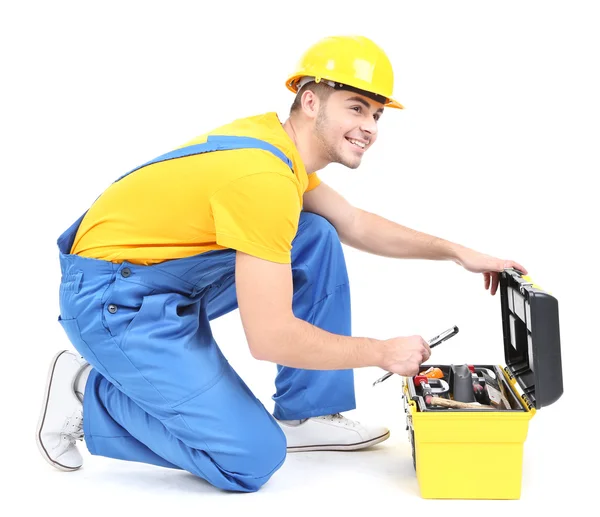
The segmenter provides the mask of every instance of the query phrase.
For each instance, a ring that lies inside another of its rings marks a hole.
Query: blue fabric
[[[119,264],[71,255],[70,250],[83,215],[58,240],[62,278],[59,292],[60,322],[74,347],[93,367],[86,386],[84,400],[84,434],[87,447],[92,454],[186,470],[225,490],[249,492],[258,490],[283,464],[286,454],[285,436],[272,416],[227,362],[212,335],[209,321],[237,308],[235,285],[235,249],[217,250],[191,257],[145,266],[124,262]],[[335,228],[321,216],[302,212],[292,251],[293,309],[295,316],[333,333],[351,336],[351,314],[349,286],[343,251]],[[280,419],[298,419],[355,409],[353,370],[319,371],[277,366],[274,416]]]

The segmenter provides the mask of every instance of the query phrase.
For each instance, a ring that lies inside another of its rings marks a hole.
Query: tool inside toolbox
[[[408,388],[411,398],[417,402],[420,411],[520,411],[525,411],[524,407],[509,385],[499,367],[494,365],[477,366],[464,364],[465,365],[451,365],[433,366],[423,369],[420,374],[412,378]]]

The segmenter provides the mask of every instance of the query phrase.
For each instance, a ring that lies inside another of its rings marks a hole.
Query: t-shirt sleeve
[[[301,208],[301,204],[298,189],[293,181],[280,174],[267,172],[254,174],[236,179],[212,195],[211,200],[211,207],[215,225],[216,243],[224,247],[238,250],[276,263],[291,263],[291,253],[292,243],[297,231]]]
[[[318,176],[316,172],[308,175],[308,178],[309,182],[305,192],[308,192],[312,190],[318,186],[321,182],[321,180]]]

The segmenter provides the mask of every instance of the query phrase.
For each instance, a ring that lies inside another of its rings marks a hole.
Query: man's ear
[[[318,96],[312,90],[307,90],[302,94],[301,101],[302,110],[307,117],[312,118],[316,118],[319,111],[320,104],[320,100]]]

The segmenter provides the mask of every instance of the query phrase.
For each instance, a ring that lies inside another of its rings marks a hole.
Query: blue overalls
[[[62,278],[60,289],[60,322],[76,350],[93,366],[85,390],[83,406],[85,442],[91,454],[187,470],[221,489],[248,492],[257,491],[282,465],[286,456],[286,438],[278,424],[225,359],[212,335],[209,321],[237,308],[235,285],[235,249],[223,249],[147,266],[124,262],[119,264],[69,254],[82,216],[58,240]],[[351,309],[347,272],[341,244],[334,226],[318,215],[302,212],[292,250],[293,310],[295,316],[331,333],[351,336]],[[299,419],[355,409],[353,370],[321,371],[277,366],[274,416],[279,419]],[[259,148],[275,154],[291,166],[291,162],[276,148],[258,139],[233,137],[211,137],[208,142],[168,153],[144,165],[194,154],[237,148]]]

